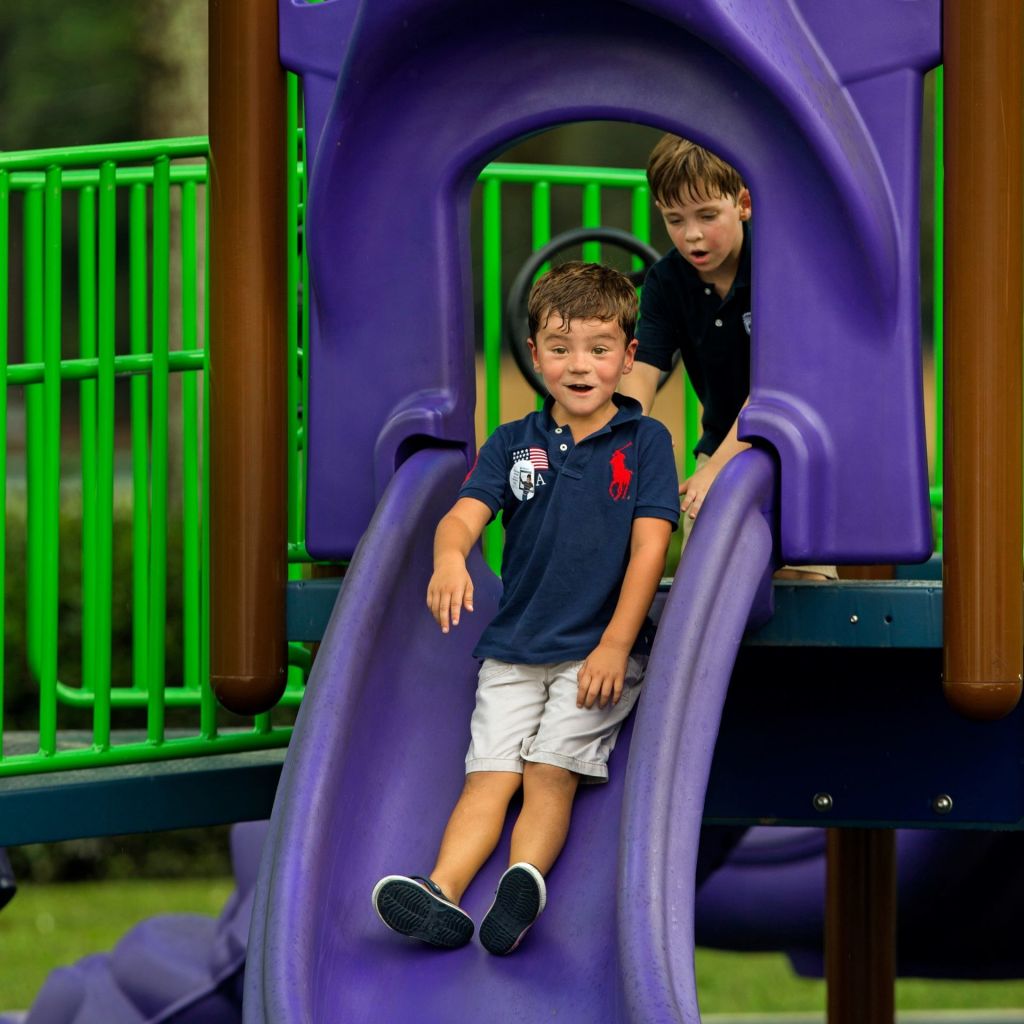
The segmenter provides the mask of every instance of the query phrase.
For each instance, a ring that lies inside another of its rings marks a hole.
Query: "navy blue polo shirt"
[[[713,454],[729,432],[750,392],[751,263],[749,222],[743,222],[744,240],[735,281],[725,299],[720,299],[714,287],[701,280],[697,271],[675,248],[653,265],[643,283],[637,336],[639,343],[636,358],[665,371],[671,368],[674,351],[678,350],[703,409],[702,421],[703,433],[693,452]]]
[[[664,425],[643,415],[638,401],[615,394],[617,413],[606,426],[575,445],[570,428],[553,422],[550,397],[543,410],[499,427],[482,448],[458,495],[482,500],[495,515],[502,511],[505,539],[502,569],[503,591],[497,614],[482,635],[473,655],[517,663],[544,664],[584,658],[595,648],[613,614],[628,561],[633,519],[642,516],[679,523],[678,483],[670,436]]]

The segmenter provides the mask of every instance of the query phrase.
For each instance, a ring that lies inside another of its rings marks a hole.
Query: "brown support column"
[[[830,829],[827,840],[827,878],[825,944],[825,959],[828,984],[828,1024],[893,1024],[895,1011],[894,986],[896,971],[896,904],[897,900],[895,834],[890,830]]]
[[[284,175],[285,83],[278,56],[277,5],[273,1],[209,0],[210,67],[210,368],[211,678],[216,695],[227,708],[239,714],[255,714],[273,707],[283,690],[286,676],[285,601],[286,566],[285,341],[284,293],[285,269],[285,186]]]
[[[944,0],[946,266],[944,295],[945,347],[944,580],[944,687],[952,707],[973,718],[999,718],[1013,709],[1020,698],[1024,656],[1024,602],[1022,598],[1022,300],[1021,184],[1022,180],[1022,17],[1020,0]]]

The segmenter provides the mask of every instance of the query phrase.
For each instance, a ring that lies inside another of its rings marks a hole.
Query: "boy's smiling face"
[[[684,259],[697,269],[699,276],[706,281],[715,282],[720,278],[727,278],[730,282],[738,267],[743,241],[743,222],[749,219],[751,212],[750,193],[744,188],[737,197],[726,196],[712,197],[698,193],[681,195],[670,205],[657,204],[671,240]]]
[[[613,417],[615,408],[612,397],[623,374],[631,372],[637,343],[636,339],[627,340],[617,321],[593,318],[572,320],[567,326],[559,313],[553,311],[529,342],[534,363],[555,403],[552,414],[557,422],[571,426],[575,437],[580,429],[588,433],[600,428]]]

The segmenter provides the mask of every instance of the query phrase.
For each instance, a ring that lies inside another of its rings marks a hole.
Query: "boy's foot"
[[[383,877],[374,887],[372,898],[375,910],[385,925],[399,933],[425,942],[436,947],[450,949],[462,947],[470,941],[475,926],[470,916],[448,899],[432,879],[416,876],[392,875]]]
[[[525,862],[520,862],[507,869],[499,881],[494,900],[480,925],[480,941],[487,951],[496,955],[506,955],[515,950],[528,930],[543,910],[546,903],[546,887],[543,876],[534,866]]]

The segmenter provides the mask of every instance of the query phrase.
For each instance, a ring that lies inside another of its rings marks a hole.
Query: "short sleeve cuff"
[[[633,518],[654,518],[661,519],[671,522],[674,531],[678,526],[680,512],[678,507],[674,508],[669,508],[662,506],[655,506],[648,505],[644,506],[638,506],[635,510]]]
[[[492,494],[482,489],[471,485],[462,487],[458,494],[458,498],[470,497],[480,501],[486,505],[491,510],[492,518],[496,516],[501,507],[501,502]]]

